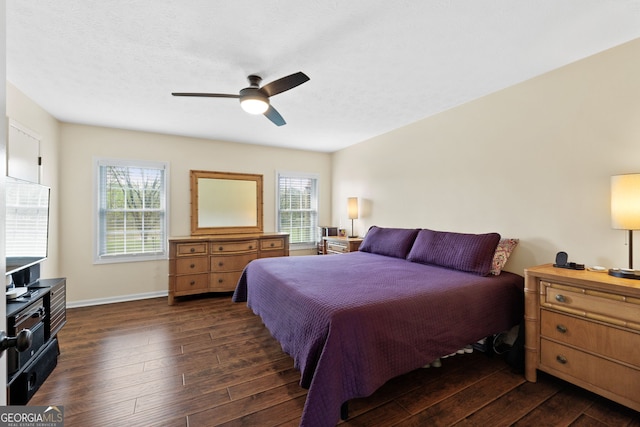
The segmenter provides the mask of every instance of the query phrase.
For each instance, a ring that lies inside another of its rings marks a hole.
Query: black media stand
[[[41,279],[28,286],[29,291],[27,296],[7,301],[7,327],[9,336],[16,336],[22,329],[30,329],[32,333],[32,346],[23,352],[19,352],[14,348],[7,349],[7,364],[7,401],[9,405],[25,405],[46,379],[56,366],[59,349],[57,334],[66,323],[66,279],[61,277],[56,279]]]

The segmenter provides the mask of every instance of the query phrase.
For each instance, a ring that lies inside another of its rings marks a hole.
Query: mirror
[[[191,235],[197,235],[240,233],[259,233],[263,232],[262,175],[190,170],[191,194]]]

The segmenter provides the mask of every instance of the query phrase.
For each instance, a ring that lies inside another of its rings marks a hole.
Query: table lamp
[[[351,219],[352,225],[352,232],[350,236],[348,237],[357,237],[354,233],[354,225],[353,221],[358,218],[358,198],[356,197],[349,197],[348,200],[348,218]]]
[[[629,265],[628,269],[609,269],[609,275],[620,277],[635,279],[640,279],[640,274],[637,274],[633,268],[633,230],[640,230],[640,174],[624,174],[622,175],[616,175],[611,177],[611,220],[612,228],[619,229],[628,230],[629,261]]]

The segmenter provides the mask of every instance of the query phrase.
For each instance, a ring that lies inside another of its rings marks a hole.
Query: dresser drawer
[[[214,256],[210,256],[210,272],[224,272],[241,270],[251,261],[257,258],[257,252],[239,255],[230,255],[226,256],[222,255]]]
[[[176,255],[180,257],[181,256],[204,255],[207,253],[207,242],[196,242],[194,243],[180,243],[176,244]]]
[[[208,271],[208,257],[192,257],[188,258],[181,258],[176,260],[176,274],[186,274],[203,273]]]
[[[247,240],[245,241],[216,242],[211,242],[211,254],[229,252],[227,253],[240,252],[253,251],[257,251],[258,245],[258,240]]]
[[[198,274],[178,276],[176,278],[176,292],[202,291],[207,289],[208,285],[208,273]]]
[[[541,305],[581,316],[635,329],[640,331],[640,299],[604,292],[542,281],[540,285],[544,287],[544,291],[541,295]]]
[[[543,309],[541,313],[541,336],[554,340],[614,359],[640,367],[640,334],[617,328]]]
[[[264,251],[265,250],[274,250],[283,249],[284,247],[284,239],[282,238],[271,238],[269,239],[262,239],[260,242],[260,249]]]
[[[640,403],[640,371],[569,347],[543,339],[541,339],[540,360],[540,366],[550,373],[560,373],[570,377],[578,384],[587,384],[613,394],[631,402]]]
[[[346,253],[348,252],[348,248],[347,244],[342,243],[338,242],[330,242],[328,241],[326,245],[327,245],[327,252],[340,253]]]
[[[287,256],[287,255],[284,249],[279,249],[281,250],[265,250],[261,251],[260,256],[260,258],[278,257],[282,257]]]
[[[238,281],[242,273],[240,270],[236,272],[216,273],[210,273],[209,284],[209,290],[214,291],[234,291],[236,287]]]

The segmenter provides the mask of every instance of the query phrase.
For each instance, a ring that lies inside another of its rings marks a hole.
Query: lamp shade
[[[358,198],[356,197],[349,197],[348,200],[348,219],[357,219],[359,214],[358,209]]]
[[[248,98],[248,97],[241,100],[241,106],[245,112],[252,114],[263,114],[269,108],[269,104],[264,99],[258,98]]]
[[[611,218],[612,228],[616,229],[633,230],[640,230],[640,174],[625,174],[611,177]]]

